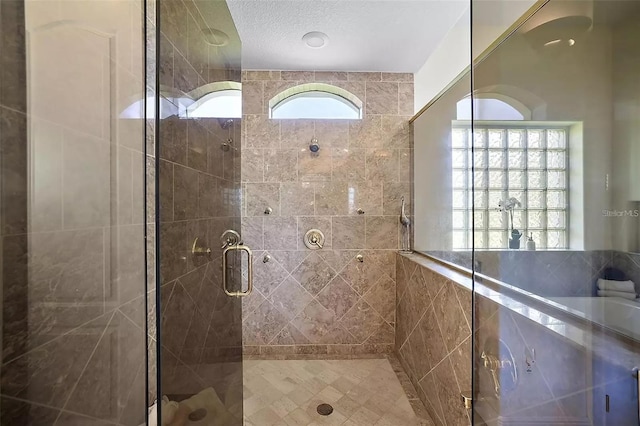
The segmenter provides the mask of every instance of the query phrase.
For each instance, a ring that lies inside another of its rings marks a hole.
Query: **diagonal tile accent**
[[[316,253],[311,253],[291,274],[308,292],[315,296],[334,278],[335,273],[323,259]]]
[[[243,333],[243,343],[248,345],[265,344],[269,343],[282,329],[287,323],[287,318],[267,300],[266,300],[251,314],[244,320]]]
[[[274,290],[268,298],[269,302],[285,316],[289,320],[293,319],[302,309],[304,309],[313,298],[293,277],[289,276]]]
[[[348,311],[340,321],[341,325],[355,337],[359,341],[363,342],[373,334],[381,329],[385,322],[380,316],[365,300],[361,299],[352,309]]]
[[[364,295],[364,300],[380,314],[386,322],[393,324],[395,321],[395,303],[396,285],[395,281],[386,275],[383,275],[376,283],[372,289]]]
[[[320,343],[321,339],[330,331],[335,321],[335,316],[333,312],[325,308],[317,301],[313,300],[306,308],[292,320],[291,324],[299,330],[313,343]]]
[[[342,318],[345,313],[358,301],[359,297],[357,293],[352,289],[342,277],[336,276],[317,296],[317,300],[326,308],[332,311],[337,319]]]
[[[298,267],[302,263],[309,253],[309,251],[294,250],[292,251],[281,251],[273,250],[275,251],[270,251],[271,255],[290,273]]]
[[[263,262],[263,255],[269,255],[269,252],[265,251],[256,254],[254,258],[254,282],[255,288],[259,290],[264,296],[269,296],[273,290],[275,290],[289,274],[280,264],[280,263],[273,259],[266,263]]]
[[[366,259],[364,262],[360,262],[356,259],[352,259],[349,263],[340,273],[340,275],[358,294],[363,295],[376,283],[377,279],[381,276],[382,272],[375,263]]]
[[[281,345],[294,345],[307,344],[311,343],[302,332],[296,328],[293,324],[289,323],[278,333],[270,343],[270,344]]]
[[[358,251],[356,250],[329,250],[325,251],[323,250],[317,254],[324,259],[331,267],[337,274],[357,255]]]

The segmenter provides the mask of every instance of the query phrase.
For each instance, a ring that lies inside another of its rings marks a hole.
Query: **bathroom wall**
[[[254,250],[255,291],[243,304],[243,342],[246,353],[265,355],[344,354],[387,352],[393,349],[395,314],[395,253],[399,247],[399,225],[400,199],[403,195],[410,204],[411,153],[412,146],[408,120],[413,112],[413,76],[409,74],[285,71],[246,71],[242,73],[244,122],[242,165],[243,197],[242,237]],[[271,120],[268,115],[269,100],[283,90],[301,84],[314,81],[332,84],[350,91],[364,102],[363,120]],[[303,236],[311,227],[321,230],[327,239],[322,250],[309,250],[304,245]],[[309,151],[309,143],[315,136],[321,149],[316,156]],[[362,264],[355,258],[359,254],[364,255]],[[265,215],[266,208],[272,208],[272,214]]]
[[[123,424],[138,425],[145,421],[145,323],[144,170],[144,122],[138,118],[124,118],[119,114],[144,93],[143,34],[142,2],[138,1],[101,2],[39,1],[0,1],[0,139],[2,274],[2,323],[1,412],[2,424],[21,425]]]
[[[637,396],[633,390],[637,384],[631,373],[631,368],[639,362],[638,343],[622,339],[611,332],[542,311],[490,290],[477,283],[473,311],[469,277],[459,274],[438,263],[416,254],[407,256],[398,254],[397,269],[398,304],[396,349],[402,363],[432,419],[436,425],[468,425],[467,413],[462,407],[459,394],[471,390],[471,312],[474,316],[474,404],[476,424],[532,424],[621,425],[634,424],[637,408]],[[513,355],[517,370],[517,379],[514,385],[507,370],[498,374],[500,387],[497,394],[492,376],[483,364],[482,353],[506,356],[506,349],[496,346],[499,338],[506,344]],[[610,411],[606,411],[605,394],[610,396]],[[527,358],[532,368],[527,368]]]
[[[399,254],[396,261],[397,291],[397,317],[395,349],[402,364],[430,416],[436,425],[445,425],[458,426],[470,423],[469,413],[462,406],[460,394],[471,390],[471,369],[472,339],[471,335],[472,311],[471,290],[438,274],[430,269],[419,265],[413,260],[420,255],[404,256]]]
[[[223,294],[221,278],[221,234],[228,229],[240,230],[240,161],[241,119],[195,118],[168,114],[159,120],[159,159],[157,172],[159,184],[159,252],[160,292],[161,392],[173,400],[181,400],[212,386],[227,411],[219,414],[229,425],[242,420],[241,309],[239,299]],[[158,69],[162,100],[168,108],[172,100],[208,83],[240,80],[239,64],[231,61],[228,50],[207,44],[203,30],[213,27],[227,31],[230,38],[228,46],[238,47],[239,42],[225,2],[191,2],[159,1],[158,18],[161,33]],[[191,252],[196,237],[200,248],[211,248],[211,255],[197,256]],[[231,147],[225,151],[223,144],[230,139]]]

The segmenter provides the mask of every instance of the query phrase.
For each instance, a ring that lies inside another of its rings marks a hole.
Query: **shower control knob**
[[[304,238],[304,242],[306,247],[313,250],[318,249],[322,249],[324,244],[325,238],[324,234],[320,230],[316,229],[311,229],[305,233]]]

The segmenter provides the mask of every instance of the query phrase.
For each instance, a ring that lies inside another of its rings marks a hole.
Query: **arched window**
[[[189,93],[190,97],[196,100],[186,109],[186,116],[189,118],[240,118],[242,114],[242,104],[241,83],[228,81],[212,83],[200,87]]]
[[[362,101],[350,92],[338,87],[321,83],[311,83],[297,86],[281,92],[269,101],[270,118],[277,119],[362,119]]]
[[[474,120],[489,121],[494,121],[531,120],[531,112],[525,105],[513,98],[501,94],[483,93],[474,96],[473,103],[473,116]],[[471,120],[471,112],[472,100],[469,95],[457,102],[457,120]]]

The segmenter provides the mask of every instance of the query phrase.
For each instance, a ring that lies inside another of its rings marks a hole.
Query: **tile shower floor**
[[[244,360],[244,404],[245,426],[284,426],[329,425],[365,426],[379,425],[390,426],[409,426],[430,424],[418,419],[388,359],[357,359],[354,360]],[[320,416],[316,410],[318,405],[324,403],[332,404],[334,411],[328,416]]]

